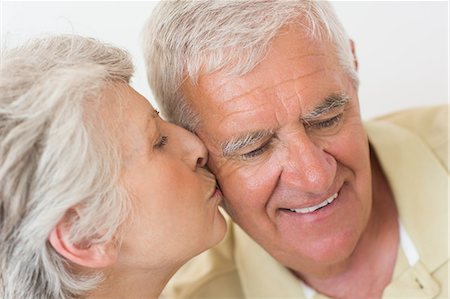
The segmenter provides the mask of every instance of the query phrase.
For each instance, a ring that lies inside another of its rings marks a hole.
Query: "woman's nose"
[[[183,153],[184,159],[193,170],[196,170],[197,168],[201,168],[206,166],[208,159],[208,152],[203,142],[199,138],[199,137],[192,133],[180,127],[176,127],[179,131],[180,135],[180,140],[182,144]]]
[[[202,150],[197,159],[197,167],[205,167],[207,163],[208,157],[208,152],[205,146],[201,143]],[[197,138],[195,139],[199,139],[198,137],[194,135]],[[201,142],[200,139],[199,141]]]
[[[193,156],[188,159],[193,160],[194,164],[192,165],[194,169],[199,168],[205,167],[207,163],[208,159],[208,152],[205,146],[198,136],[197,136],[192,133],[187,131],[188,132],[186,133],[190,135],[191,149],[191,155],[188,151],[188,156]]]

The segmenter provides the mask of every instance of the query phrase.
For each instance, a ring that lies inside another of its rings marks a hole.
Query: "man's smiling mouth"
[[[333,194],[333,195],[321,202],[319,204],[308,207],[296,209],[285,209],[293,212],[303,214],[305,214],[313,212],[326,206],[330,204],[337,198],[338,194],[338,193]]]

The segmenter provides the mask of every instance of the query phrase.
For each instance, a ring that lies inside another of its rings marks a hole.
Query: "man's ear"
[[[48,239],[53,248],[61,255],[75,264],[89,268],[103,268],[114,264],[117,259],[118,249],[112,242],[104,243],[97,243],[91,244],[88,239],[84,242],[79,244],[75,244],[69,239],[69,234],[74,221],[78,216],[76,208],[72,208],[66,212],[64,216],[54,228],[49,235]]]
[[[356,71],[358,71],[358,60],[356,54],[355,44],[353,40],[351,39],[349,40],[352,53],[353,57],[353,61],[354,65]]]

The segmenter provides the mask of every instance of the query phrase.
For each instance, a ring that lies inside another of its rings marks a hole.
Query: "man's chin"
[[[310,241],[309,246],[297,246],[298,248],[293,248],[288,252],[282,256],[274,256],[279,262],[288,268],[298,276],[302,277],[303,275],[311,277],[311,276],[322,279],[325,279],[334,275],[344,269],[356,246],[358,238],[356,236],[351,238],[342,238],[338,240],[324,240]]]

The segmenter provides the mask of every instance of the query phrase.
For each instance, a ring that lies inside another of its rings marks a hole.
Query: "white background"
[[[448,2],[413,1],[387,2],[333,2],[336,11],[356,46],[361,84],[359,94],[363,118],[367,118],[404,108],[448,102]],[[150,100],[152,96],[147,84],[140,44],[140,34],[143,26],[156,2],[15,2],[1,1],[1,38],[2,46],[15,47],[28,38],[50,33],[73,33],[95,37],[126,49],[132,54],[136,69],[136,73],[132,83],[133,87]]]

